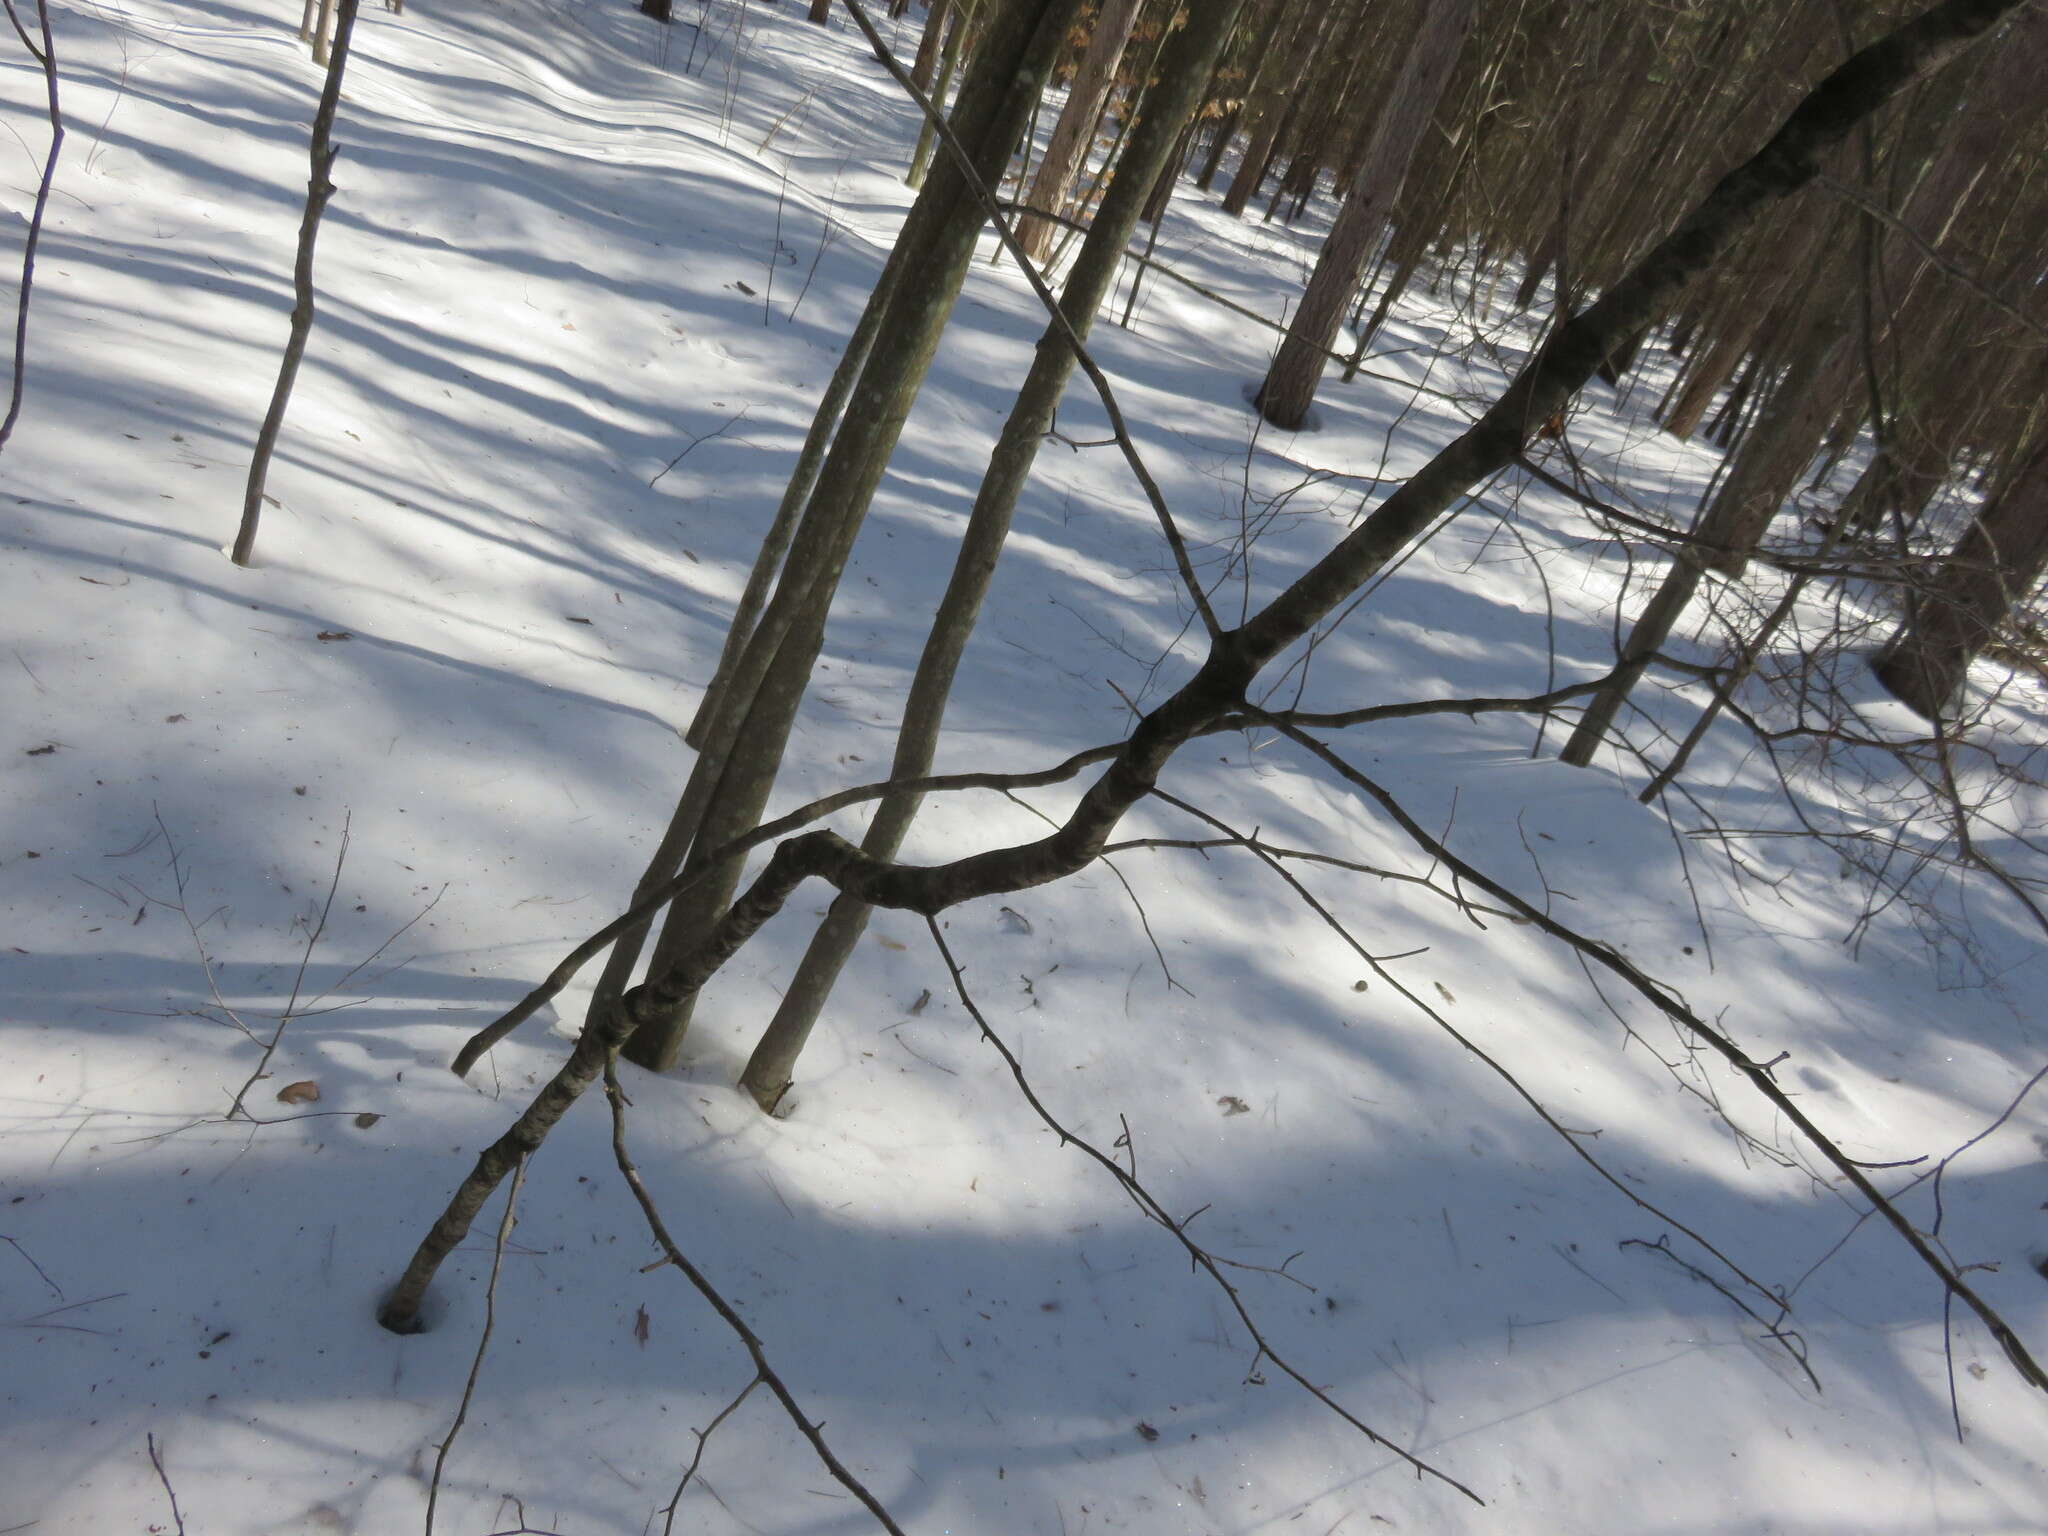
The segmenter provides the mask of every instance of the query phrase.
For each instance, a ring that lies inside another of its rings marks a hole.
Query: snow
[[[451,1054],[622,905],[688,767],[687,724],[813,404],[902,215],[913,118],[842,17],[821,31],[791,5],[684,5],[665,31],[619,0],[523,0],[362,16],[319,261],[320,319],[278,451],[254,570],[223,559],[283,331],[316,74],[284,7],[127,0],[53,7],[70,132],[41,252],[22,425],[0,461],[7,740],[0,1150],[0,1532],[174,1531],[222,1536],[414,1530],[476,1350],[499,1203],[441,1275],[427,1334],[394,1338],[371,1312],[459,1178],[565,1055],[591,976],[459,1082]],[[1378,975],[1246,853],[1132,849],[1106,870],[946,914],[974,996],[1062,1122],[1106,1150],[1127,1128],[1140,1176],[1229,1270],[1275,1347],[1386,1437],[1479,1492],[1483,1510],[1357,1435],[1258,1356],[1221,1294],[1091,1161],[1057,1144],[968,1019],[918,922],[880,913],[804,1061],[786,1119],[764,1119],[732,1082],[825,898],[808,887],[708,992],[679,1073],[626,1073],[633,1151],[683,1248],[737,1306],[839,1456],[916,1532],[2038,1532],[2044,1411],[1987,1335],[1751,1091],[1557,942],[1415,885],[1317,865],[1290,868],[1383,963]],[[1861,923],[1867,891],[1792,811],[1881,819],[1889,767],[1782,788],[1739,725],[1717,725],[1687,776],[1698,801],[1638,806],[1639,765],[1558,766],[1525,716],[1389,722],[1332,739],[1463,856],[1669,984],[1758,1056],[1855,1158],[1937,1160],[1995,1124],[2045,1060],[2039,938],[1993,884],[1948,880]],[[440,1487],[438,1530],[655,1530],[696,1438],[752,1374],[739,1344],[650,1246],[592,1095],[531,1162],[495,1294],[495,1335]],[[1103,325],[1095,350],[1229,617],[1276,591],[1470,414],[1401,380],[1478,403],[1533,339],[1450,286],[1402,305],[1371,378],[1325,386],[1313,433],[1256,432],[1242,399],[1274,336],[1167,283],[1147,283],[1134,332]],[[1188,671],[1194,643],[1150,514],[1113,452],[1048,445],[955,695],[941,769],[1030,769],[1105,740]],[[1041,322],[1012,265],[978,265],[853,561],[773,811],[879,775],[954,534]],[[1495,485],[1315,651],[1307,707],[1537,691],[1605,667],[1624,563],[1564,497]],[[1942,1174],[1940,1240],[2038,1353],[2048,1336],[2048,1105],[2038,1091]],[[1212,736],[1173,765],[1171,790],[1265,841],[1422,876],[1431,861],[1332,774],[1270,737]],[[873,1529],[762,1392],[713,1434],[675,1528],[776,1533]],[[1316,232],[1229,220],[1184,189],[1159,256],[1264,314],[1289,301]],[[1715,462],[1596,385],[1572,424],[1573,447],[1643,507],[1696,499]],[[981,793],[932,800],[906,855],[933,858],[1032,834],[1026,809]],[[1673,1220],[1779,1288],[1825,1392],[1690,1265],[1740,1288]],[[41,164],[41,76],[10,52],[0,85],[17,146],[3,195],[19,229]],[[1496,1059],[1577,1136],[1568,1144],[1389,978]],[[1932,1228],[1931,1162],[1875,1174]],[[1851,678],[1851,701],[1873,733],[1912,732],[1911,719]],[[1986,726],[2038,742],[2041,699],[2017,691]],[[1701,697],[1652,683],[1643,708],[1682,734]],[[1214,835],[1156,804],[1125,835]],[[1101,438],[1101,408],[1076,387],[1061,431]],[[2001,822],[2040,826],[2040,792],[2020,785]],[[1631,1205],[1574,1146],[1664,1214]],[[1247,577],[1231,541],[1261,523]],[[1023,797],[1056,815],[1069,785]]]

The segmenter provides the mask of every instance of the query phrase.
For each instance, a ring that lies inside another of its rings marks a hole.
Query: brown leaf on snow
[[[383,1118],[383,1114],[372,1112],[365,1112],[355,1115],[353,1123],[358,1129],[367,1129],[373,1127]]]
[[[1218,1098],[1217,1103],[1226,1117],[1249,1113],[1249,1105],[1240,1097],[1233,1095],[1225,1095]]]
[[[644,1348],[650,1338],[650,1318],[644,1306],[636,1307],[636,1315],[633,1327],[633,1335],[637,1342]]]
[[[302,1080],[287,1085],[276,1094],[278,1102],[293,1105],[316,1102],[321,1098],[320,1091],[316,1082],[312,1080]]]
[[[354,638],[350,632],[335,630],[317,632],[316,639],[323,642],[345,641]]]

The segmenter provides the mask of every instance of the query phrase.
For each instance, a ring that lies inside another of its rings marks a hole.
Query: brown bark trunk
[[[1024,199],[1028,207],[1043,213],[1062,215],[1076,173],[1085,162],[1142,0],[1104,0],[1089,45],[1069,88],[1069,94]],[[1018,240],[1035,261],[1044,262],[1059,228],[1053,222],[1025,214],[1017,228]]]
[[[1478,0],[1432,0],[1392,88],[1360,168],[1321,251],[1299,307],[1257,399],[1264,419],[1283,428],[1298,429],[1303,423],[1344,314],[1356,292],[1418,146],[1448,82],[1475,17]]]

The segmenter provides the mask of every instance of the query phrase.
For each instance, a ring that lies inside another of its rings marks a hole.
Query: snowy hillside
[[[691,761],[682,740],[811,411],[902,219],[916,117],[843,16],[819,29],[793,3],[681,5],[665,30],[621,0],[508,0],[363,12],[343,105],[315,334],[279,448],[254,569],[225,558],[285,325],[317,71],[287,7],[222,0],[66,0],[52,6],[69,130],[38,262],[24,415],[0,462],[0,775],[0,1534],[278,1536],[417,1531],[494,1295],[492,1339],[438,1485],[437,1531],[656,1532],[702,1432],[754,1375],[742,1346],[650,1243],[593,1093],[530,1163],[501,1255],[496,1202],[436,1286],[430,1332],[386,1334],[373,1309],[476,1156],[564,1059],[595,969],[463,1082],[445,1069],[457,1048],[623,907]],[[1440,1533],[2020,1533],[2045,1529],[2048,1402],[1769,1105],[1605,973],[1459,883],[1339,777],[1271,734],[1207,736],[1175,761],[1166,788],[1237,830],[1389,873],[1289,864],[1375,964],[1241,849],[1133,848],[1067,882],[953,909],[944,920],[975,1000],[1061,1123],[1122,1159],[1219,1260],[1276,1352],[1390,1442],[1473,1490],[1483,1508],[1356,1432],[1259,1354],[1219,1288],[1098,1166],[1047,1131],[970,1018],[918,920],[879,913],[775,1120],[733,1084],[827,897],[809,886],[707,992],[678,1074],[624,1070],[633,1154],[679,1245],[733,1303],[833,1450],[909,1531],[1011,1536]],[[1666,984],[1733,1035],[1840,1145],[1874,1174],[2039,1353],[2048,1320],[2048,1096],[2018,1096],[2048,1059],[2041,943],[1993,883],[1945,882],[1864,922],[1869,889],[1800,824],[1879,816],[1886,782],[1780,774],[1738,720],[1719,723],[1665,807],[1639,805],[1640,764],[1565,768],[1531,715],[1447,714],[1324,734],[1462,857]],[[1104,322],[1093,346],[1229,620],[1279,589],[1482,407],[1535,338],[1452,283],[1397,310],[1368,378],[1326,385],[1313,432],[1261,431],[1245,403],[1275,334],[1187,289],[1148,281],[1129,331]],[[1119,737],[1198,655],[1157,524],[1113,450],[1047,444],[954,696],[941,770],[1028,770]],[[772,810],[885,775],[907,680],[989,448],[1044,320],[1009,261],[978,263],[850,567]],[[1315,708],[1538,692],[1605,671],[1627,562],[1565,495],[1500,483],[1383,581],[1276,696]],[[876,1529],[762,1391],[712,1434],[672,1528],[785,1535]],[[1284,313],[1322,227],[1232,220],[1184,184],[1160,235],[1159,258],[1259,314]],[[1596,384],[1568,429],[1572,451],[1643,508],[1696,501],[1716,462]],[[1086,778],[1038,791],[934,797],[905,854],[935,860],[1035,834]],[[13,43],[3,67],[7,303],[46,140],[41,74]],[[1153,801],[1123,837],[1214,839],[1214,828]],[[1700,705],[1665,678],[1638,701],[1677,735]],[[1792,1302],[1780,1337],[1760,1325],[1731,1265]],[[1105,436],[1101,406],[1077,384],[1059,424],[1080,445]],[[1860,676],[1843,680],[1877,730],[1906,719]],[[2048,705],[2020,691],[1998,720],[2041,737]],[[2040,827],[2048,794],[2024,787],[2001,821]]]

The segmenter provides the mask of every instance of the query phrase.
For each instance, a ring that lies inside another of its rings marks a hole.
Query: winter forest
[[[0,884],[0,1535],[1278,1535],[2019,1536],[2048,1510],[2048,0],[0,0],[9,390],[0,427],[5,805]]]

